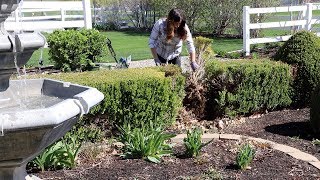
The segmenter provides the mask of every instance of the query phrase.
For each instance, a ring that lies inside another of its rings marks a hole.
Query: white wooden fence
[[[59,29],[70,28],[74,28],[83,27],[88,29],[92,29],[92,17],[91,13],[90,0],[84,0],[80,1],[29,1],[21,2],[15,12],[13,12],[11,17],[8,17],[4,24],[6,30],[11,31],[42,31]]]
[[[320,21],[317,19],[313,19],[313,13],[312,15],[313,10],[320,10],[320,4],[313,3],[307,3],[306,5],[298,6],[277,7],[263,8],[251,8],[248,6],[243,6],[243,49],[248,57],[250,54],[250,45],[253,44],[273,42],[287,41],[292,35],[272,37],[260,38],[256,38],[250,39],[250,30],[253,29],[275,28],[280,27],[285,27],[300,26],[304,29],[310,31],[313,24],[320,24]],[[302,20],[296,20],[276,22],[254,23],[250,23],[250,14],[276,13],[279,12],[302,12]],[[318,32],[317,35],[320,35]]]

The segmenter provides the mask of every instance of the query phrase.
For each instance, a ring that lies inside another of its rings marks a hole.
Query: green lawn
[[[215,52],[222,51],[233,51],[242,49],[242,39],[237,39],[221,38],[214,38],[213,41],[212,47]]]
[[[273,14],[281,16],[290,16],[290,12],[279,12],[275,13],[271,13]],[[318,16],[320,16],[320,10],[313,10],[312,14],[313,12],[313,15]],[[294,15],[296,15],[300,12],[293,12]]]
[[[41,49],[37,50],[33,53],[33,54],[29,61],[27,62],[26,67],[38,67],[39,65],[39,60],[41,56]],[[48,51],[50,51],[46,48],[44,48],[42,49],[43,53],[42,57],[44,65],[49,65],[54,63],[49,62],[49,58]]]
[[[126,57],[130,55],[132,56],[132,60],[135,60],[148,59],[152,57],[151,54],[150,49],[148,45],[149,33],[143,33],[145,32],[140,33],[134,32],[115,32],[111,31],[113,32],[101,32],[104,34],[111,40],[113,48],[117,56],[117,59],[120,59],[120,57]],[[103,62],[114,62],[114,60],[112,56],[108,53],[102,59]]]
[[[271,37],[280,36],[289,35],[291,34],[291,30],[287,29],[273,28],[269,28],[267,29],[263,29],[262,32],[262,36],[265,37]]]
[[[137,60],[148,59],[152,58],[151,52],[148,46],[149,33],[141,32],[143,33],[131,32],[110,32],[101,32],[105,34],[111,41],[118,60],[121,57],[126,57],[131,55],[133,60]],[[220,51],[232,51],[242,49],[242,39],[232,39],[218,38],[214,38],[213,41],[212,47],[215,52]],[[37,66],[40,58],[41,50],[36,50],[28,62],[27,67]],[[48,49],[43,49],[43,57],[44,65],[48,65],[53,64],[49,60]],[[101,62],[115,62],[113,58],[110,54],[108,50],[101,59]],[[183,55],[187,55],[187,49],[184,44]]]

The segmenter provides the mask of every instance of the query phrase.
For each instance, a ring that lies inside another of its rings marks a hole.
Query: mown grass
[[[112,31],[108,32],[101,32],[104,34],[111,40],[113,48],[117,56],[118,61],[122,57],[126,57],[131,55],[133,61],[147,59],[151,59],[152,57],[148,44],[149,36],[149,32],[137,32],[127,31],[119,32]],[[230,38],[212,38],[213,40],[212,47],[214,52],[223,51],[230,52],[228,51],[242,50],[242,39]],[[278,36],[287,35],[291,33],[290,29],[283,29],[280,28],[276,29],[263,29],[261,33],[262,37],[271,37]],[[39,66],[38,62],[41,54],[41,50],[36,50],[28,62],[26,67],[32,67]],[[114,58],[110,54],[108,50],[107,50],[100,59],[100,62],[115,62]],[[45,65],[49,65],[53,64],[49,59],[49,54],[48,56],[49,49],[43,49],[43,54],[42,58]],[[183,55],[187,55],[187,49],[185,44],[183,50]]]
[[[111,31],[109,32],[101,32],[104,34],[111,40],[113,48],[117,56],[118,61],[122,57],[126,57],[131,55],[133,60],[151,59],[152,57],[148,43],[150,32],[135,32],[129,31],[119,32]],[[213,42],[212,47],[214,51],[231,51],[238,50],[242,48],[242,39],[213,38]],[[41,50],[36,50],[26,66],[28,67],[40,66],[38,63],[41,55]],[[100,59],[101,62],[116,62],[110,54],[108,50],[107,50]],[[43,55],[42,60],[43,58],[44,65],[49,65],[54,63],[49,61],[49,54],[48,56],[49,49],[44,48],[43,51]],[[183,55],[187,55],[187,49],[185,44],[183,50]]]

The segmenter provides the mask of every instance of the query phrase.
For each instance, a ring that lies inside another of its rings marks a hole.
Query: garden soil
[[[288,155],[272,149],[266,144],[256,144],[253,142],[248,142],[255,145],[256,154],[253,161],[246,170],[239,170],[235,164],[235,161],[238,147],[245,142],[241,142],[233,140],[214,140],[203,148],[201,154],[198,158],[186,158],[183,156],[184,148],[181,144],[174,147],[174,155],[168,157],[164,157],[162,162],[158,164],[151,163],[141,159],[123,159],[118,155],[119,151],[112,148],[105,148],[99,151],[92,151],[89,154],[81,153],[78,160],[78,166],[71,170],[48,171],[33,174],[43,179],[68,179],[72,180],[85,179],[99,180],[136,179],[165,179],[181,180],[188,179],[239,179],[243,180],[252,179],[277,179],[281,180],[286,179],[320,179],[320,171],[308,163],[295,159]],[[224,133],[244,135],[266,139],[279,143],[291,146],[315,156],[320,159],[319,147],[312,144],[312,140],[316,137],[309,126],[309,109],[302,109],[298,110],[285,110],[273,112],[251,118],[246,118],[240,123],[236,121],[223,128],[220,132]]]

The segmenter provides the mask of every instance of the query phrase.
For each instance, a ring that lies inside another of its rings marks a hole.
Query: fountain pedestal
[[[28,178],[26,171],[26,164],[42,152],[48,146],[63,136],[77,121],[81,115],[89,112],[90,108],[102,101],[104,97],[103,94],[94,88],[47,79],[21,80],[9,81],[10,76],[30,59],[34,51],[41,47],[45,44],[45,39],[41,34],[37,33],[18,34],[10,35],[4,28],[4,21],[17,7],[20,0],[2,0],[0,3],[0,180],[20,180]]]
[[[19,89],[22,82],[18,80],[10,81],[10,85],[6,92],[11,91],[12,96],[19,100],[28,100],[29,98],[36,102],[26,107],[16,106],[0,109],[0,120],[3,136],[0,136],[0,180],[19,180],[26,175],[25,168],[26,164],[42,152],[48,146],[59,139],[68,131],[72,128],[82,114],[88,113],[91,107],[103,100],[103,94],[94,88],[47,79],[32,79],[23,82],[23,90]]]

